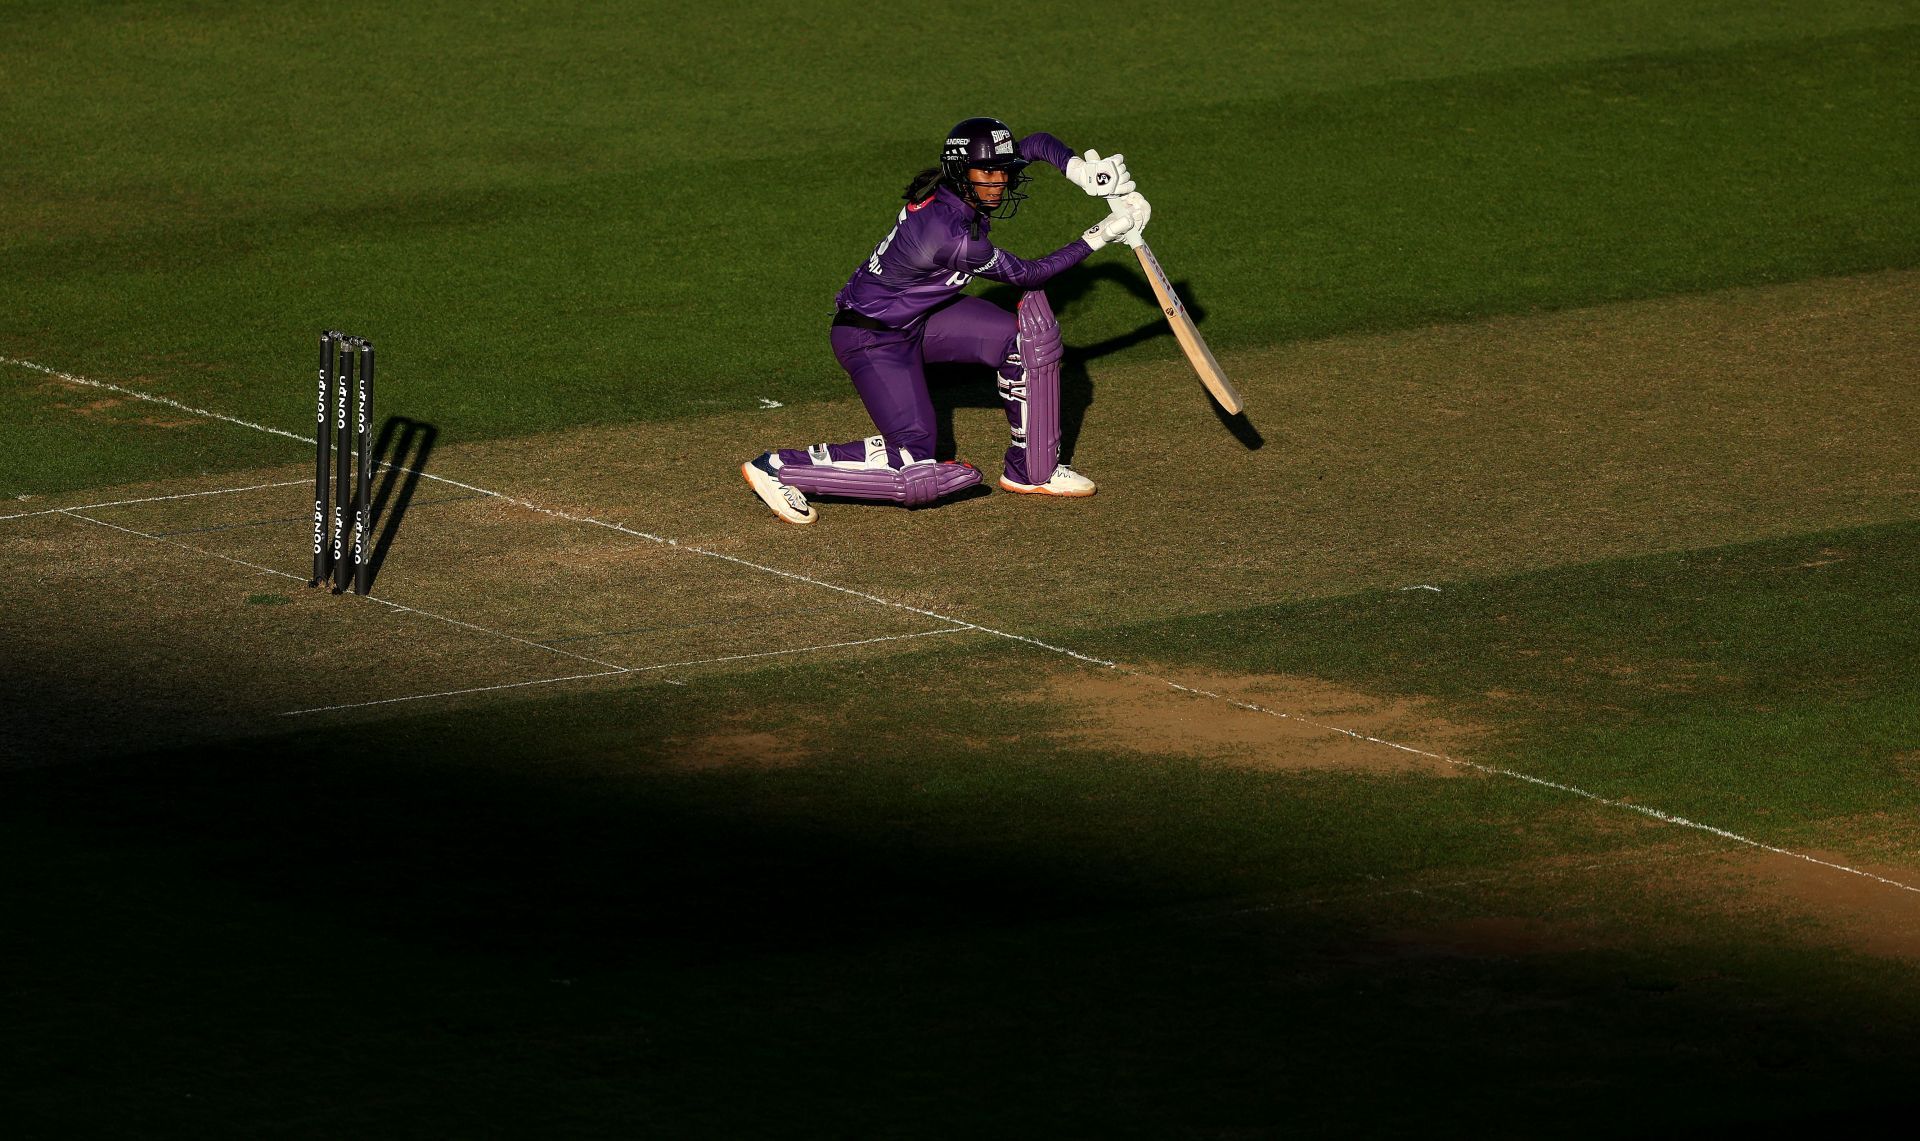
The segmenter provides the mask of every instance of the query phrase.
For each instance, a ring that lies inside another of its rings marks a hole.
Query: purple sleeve
[[[963,230],[953,247],[947,267],[1026,289],[1037,289],[1054,276],[1078,264],[1091,254],[1091,247],[1083,240],[1077,238],[1066,246],[1038,259],[1023,259],[995,246],[984,237],[972,239]]]
[[[1064,173],[1068,161],[1074,157],[1074,152],[1056,137],[1044,132],[1036,132],[1021,139],[1017,145],[1017,151],[1020,156],[1031,161],[1042,161],[1054,166]]]

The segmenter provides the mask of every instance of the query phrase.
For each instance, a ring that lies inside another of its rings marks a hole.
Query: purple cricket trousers
[[[915,330],[881,330],[839,323],[831,329],[831,344],[837,359],[851,379],[886,446],[888,461],[896,467],[934,457],[937,427],[924,366],[930,363],[966,363],[993,366],[1003,378],[1018,379],[1019,372],[1016,315],[978,297],[962,296],[932,312]],[[828,445],[828,453],[834,461],[861,461],[868,455],[864,439]],[[806,449],[783,449],[778,453],[783,465],[804,465],[813,461]],[[1009,448],[1008,463],[1023,463],[1023,454]],[[1018,425],[1018,408],[1008,405],[1009,425]],[[1024,470],[1009,473],[1024,481]]]

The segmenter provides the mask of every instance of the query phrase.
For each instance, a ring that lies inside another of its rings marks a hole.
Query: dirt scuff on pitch
[[[731,557],[779,567],[999,629],[1106,625],[1276,601],[1400,589],[1910,518],[1920,487],[1911,441],[1920,429],[1911,362],[1920,356],[1920,274],[1906,272],[1833,279],[1293,343],[1226,355],[1259,444],[1223,428],[1151,312],[1141,315],[1142,334],[1163,339],[1161,359],[1068,358],[1061,390],[1075,465],[1101,484],[1093,498],[1044,502],[991,489],[921,510],[827,501],[815,527],[781,525],[740,481],[738,463],[766,447],[856,438],[872,425],[855,398],[447,447],[435,459],[492,487]],[[992,487],[1008,432],[987,371],[947,375],[934,389],[958,455],[978,462]],[[1071,347],[1081,327],[1070,312],[1062,320]]]
[[[668,763],[674,767],[691,771],[704,771],[735,768],[776,769],[796,767],[814,759],[815,752],[808,735],[803,732],[750,731],[742,729],[715,732],[671,739],[666,743]]]
[[[1182,671],[1178,673],[1073,670],[1055,672],[1032,696],[1067,712],[1068,722],[1054,732],[1065,741],[1106,749],[1162,756],[1183,756],[1265,771],[1330,770],[1460,776],[1476,770],[1445,760],[1481,737],[1481,730],[1436,718],[1414,699],[1373,697],[1319,679],[1273,675],[1257,676]]]
[[[1495,915],[1462,918],[1428,926],[1392,929],[1380,932],[1365,952],[1355,958],[1384,960],[1429,958],[1512,959],[1575,953],[1589,950],[1604,943],[1594,932],[1532,917]]]
[[[1732,856],[1713,878],[1713,887],[1732,890],[1741,904],[1779,911],[1806,932],[1810,941],[1827,943],[1875,956],[1920,963],[1920,892],[1908,889],[1920,883],[1920,871],[1865,862],[1844,853],[1811,851],[1804,853],[1827,864],[1783,853],[1761,852]]]

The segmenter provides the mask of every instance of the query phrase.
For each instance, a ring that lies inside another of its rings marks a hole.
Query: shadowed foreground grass
[[[4,776],[0,900],[18,933],[4,990],[7,1064],[22,1095],[13,1117],[48,1136],[143,1126],[150,1136],[689,1133],[978,1135],[993,1132],[1153,1135],[1290,1130],[1640,1134],[1644,1123],[1566,1107],[1632,1105],[1677,1128],[1857,1114],[1887,1102],[1917,1058],[1912,965],[1836,950],[1793,916],[1699,889],[1717,842],[1508,781],[1272,772],[1081,749],[1048,733],[1061,712],[1009,698],[1022,650],[952,646],[853,670],[795,667],[679,689],[580,694],[263,740],[214,751]],[[1915,529],[1893,527],[1465,584],[1430,599],[1375,596],[1113,633],[1111,641],[1194,666],[1271,670],[1324,661],[1332,675],[1419,690],[1494,720],[1526,761],[1564,778],[1605,735],[1619,788],[1692,811],[1765,803],[1774,834],[1833,837],[1822,816],[1912,808],[1873,760],[1843,771],[1816,741],[1699,786],[1640,764],[1693,733],[1690,756],[1718,756],[1729,695],[1821,712],[1857,757],[1904,733],[1890,697],[1912,681],[1899,662]],[[676,741],[748,729],[783,733],[806,759],[789,767],[684,768]],[[1719,690],[1708,708],[1657,685],[1628,686],[1584,661],[1672,672],[1681,660]],[[1518,655],[1495,617],[1525,607],[1555,653]],[[1461,939],[1489,922],[1523,924],[1519,940]],[[964,673],[977,680],[958,690],[900,680]],[[1860,617],[1846,628],[1823,623],[1825,607]],[[1782,585],[1824,571],[1822,593]],[[1594,618],[1552,617],[1581,599]],[[1824,669],[1789,668],[1817,649]],[[1804,568],[1822,550],[1849,557]]]

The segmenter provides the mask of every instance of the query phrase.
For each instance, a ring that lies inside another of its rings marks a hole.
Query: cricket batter
[[[809,525],[818,517],[807,493],[904,504],[922,505],[980,483],[981,472],[963,461],[935,462],[935,417],[924,369],[926,363],[977,363],[994,367],[1013,436],[999,486],[1017,493],[1077,497],[1093,495],[1095,482],[1058,462],[1060,333],[1040,286],[1100,248],[1146,226],[1151,208],[1135,190],[1121,155],[1075,154],[1055,136],[1038,132],[1019,139],[998,119],[979,117],[962,121],[947,134],[939,166],[922,171],[907,187],[896,224],[838,292],[831,345],[879,432],[863,440],[767,452],[741,465],[747,484],[782,521]],[[1020,259],[989,241],[991,218],[1012,216],[1024,198],[1025,167],[1036,160],[1051,164],[1090,195],[1113,200],[1111,213],[1071,243],[1037,260]],[[1027,289],[1015,313],[961,291],[975,275]]]

